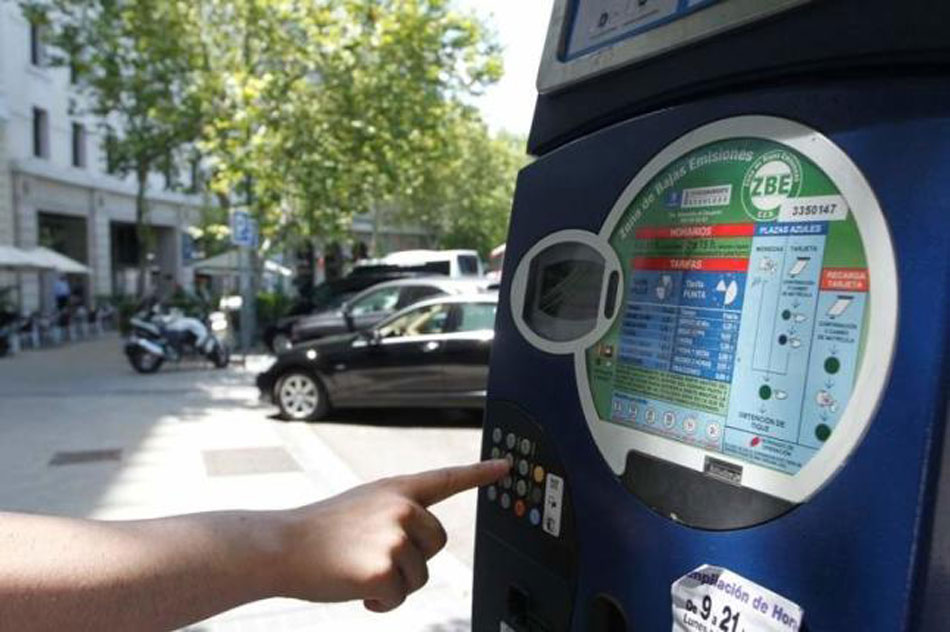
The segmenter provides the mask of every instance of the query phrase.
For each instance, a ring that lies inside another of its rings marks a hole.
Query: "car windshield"
[[[398,302],[400,290],[399,286],[393,286],[376,290],[358,299],[349,305],[349,311],[352,316],[359,316],[372,313],[376,313],[390,311],[394,309]]]

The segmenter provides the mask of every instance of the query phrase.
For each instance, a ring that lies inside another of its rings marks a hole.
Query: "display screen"
[[[565,243],[555,245],[539,254],[532,263],[528,281],[527,293],[529,300],[525,302],[524,321],[541,337],[554,341],[574,340],[590,331],[596,324],[604,273],[604,262],[602,256],[593,249],[582,244]]]
[[[563,57],[569,59],[586,54],[604,46],[634,37],[644,32],[679,19],[699,9],[726,0],[573,0],[569,12],[571,26]]]
[[[603,271],[603,265],[588,261],[562,261],[545,266],[540,272],[540,287],[538,295],[538,309],[550,316],[577,321],[585,321],[595,318],[598,305]]]
[[[857,224],[835,182],[808,158],[782,143],[756,138],[736,138],[700,147],[671,162],[636,194],[609,239],[624,265],[623,310],[606,334],[586,352],[589,385],[601,421],[630,427],[787,474],[796,474],[832,436],[850,397],[864,350],[870,286],[865,250]]]

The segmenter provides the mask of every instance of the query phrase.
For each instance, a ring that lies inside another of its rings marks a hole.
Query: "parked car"
[[[301,318],[292,326],[291,337],[293,344],[337,334],[354,332],[371,327],[399,310],[427,298],[443,295],[470,293],[485,289],[489,285],[489,280],[461,280],[442,277],[421,277],[396,280],[375,285],[351,298],[337,309],[327,310]]]
[[[352,274],[342,278],[323,282],[314,287],[309,296],[301,298],[291,308],[288,313],[266,328],[263,334],[263,341],[270,350],[276,353],[289,349],[292,345],[292,330],[295,323],[305,316],[339,309],[345,302],[360,292],[377,284],[392,280],[420,276],[417,272],[394,266],[388,266],[384,269],[369,271],[359,274]]]
[[[476,250],[407,250],[391,253],[382,258],[383,263],[403,266],[424,265],[433,267],[441,273],[453,278],[478,277],[484,276],[484,267]]]
[[[483,407],[485,398],[490,350],[494,334],[494,322],[497,305],[497,293],[444,296],[425,300],[400,311],[367,330],[330,337],[300,345],[280,355],[269,369],[258,375],[257,384],[262,397],[278,405],[282,418],[293,420],[315,420],[324,417],[332,408],[408,406],[431,407]]]

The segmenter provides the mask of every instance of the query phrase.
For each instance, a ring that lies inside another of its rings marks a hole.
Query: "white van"
[[[434,274],[443,274],[452,278],[480,277],[484,276],[484,270],[482,262],[476,250],[420,250],[399,251],[387,255],[380,260],[383,264],[404,267],[423,267]]]

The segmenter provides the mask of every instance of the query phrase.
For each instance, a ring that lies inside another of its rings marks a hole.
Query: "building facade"
[[[99,119],[83,114],[83,96],[71,80],[69,68],[50,65],[40,28],[26,20],[17,2],[0,2],[0,244],[26,248],[45,245],[89,267],[90,275],[70,275],[67,280],[80,301],[92,305],[98,297],[134,294],[137,286],[139,245],[136,233],[135,181],[110,172]],[[161,295],[176,286],[192,287],[193,272],[185,259],[191,252],[188,227],[197,223],[206,198],[174,191],[165,175],[152,174],[148,191],[150,233],[148,288]],[[16,287],[21,311],[53,311],[56,273],[25,272],[15,275],[0,271],[0,289]],[[425,230],[382,223],[376,236],[377,254],[427,246],[431,240]],[[373,218],[361,216],[354,219],[350,241],[365,246],[373,242]],[[308,264],[322,278],[324,261],[331,258],[326,247],[318,247],[316,258]],[[185,179],[198,177],[193,169]],[[335,249],[350,248],[352,244],[341,244]],[[192,189],[196,182],[184,182]]]
[[[135,185],[131,178],[109,173],[99,121],[82,113],[82,97],[71,81],[69,69],[50,66],[39,29],[24,18],[18,3],[0,2],[0,244],[28,248],[43,245],[85,264],[91,274],[70,276],[68,280],[78,299],[90,304],[98,296],[133,293],[137,282],[138,241],[136,236]],[[199,219],[202,197],[174,192],[161,174],[152,176],[148,193],[151,233],[149,287],[158,293],[177,284],[187,286],[191,283],[184,259],[185,228]],[[17,276],[0,274],[0,288],[17,284],[23,311],[50,311],[55,274],[23,273]]]

